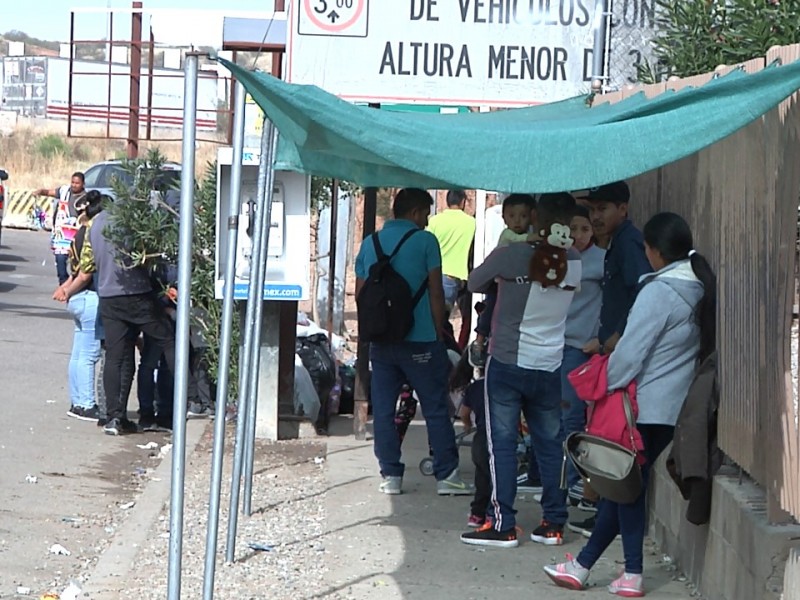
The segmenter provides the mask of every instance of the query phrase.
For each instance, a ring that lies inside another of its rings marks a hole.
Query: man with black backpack
[[[445,315],[440,249],[435,236],[425,230],[434,199],[424,189],[406,188],[396,194],[393,205],[394,220],[387,221],[382,230],[366,238],[362,244],[356,262],[359,339],[370,343],[370,359],[372,367],[371,390],[374,432],[374,449],[383,479],[379,489],[386,494],[401,494],[404,469],[399,438],[394,421],[396,404],[403,385],[408,383],[418,394],[428,431],[439,495],[471,495],[472,487],[461,479],[458,468],[459,460],[453,425],[449,413],[447,384],[451,366],[442,337]]]

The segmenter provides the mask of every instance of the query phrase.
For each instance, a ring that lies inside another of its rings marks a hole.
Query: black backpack
[[[357,298],[359,337],[360,341],[388,343],[403,341],[414,325],[414,310],[424,293],[427,286],[427,277],[413,296],[407,281],[392,267],[391,262],[403,245],[419,229],[411,229],[401,239],[390,256],[383,252],[377,234],[372,235],[377,261],[370,267],[368,276]]]

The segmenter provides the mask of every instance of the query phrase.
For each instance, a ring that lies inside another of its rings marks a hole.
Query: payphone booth
[[[276,301],[306,301],[310,295],[310,176],[288,171],[275,171],[266,275],[262,299]],[[250,259],[256,215],[254,209],[257,204],[257,184],[260,153],[259,149],[245,148],[243,154],[241,196],[237,201],[239,205],[239,226],[236,256],[234,299],[247,300],[251,272],[255,277],[255,268]],[[227,260],[226,217],[229,213],[232,148],[220,148],[218,152],[217,171],[216,277],[215,290],[217,299],[223,298],[225,264]]]

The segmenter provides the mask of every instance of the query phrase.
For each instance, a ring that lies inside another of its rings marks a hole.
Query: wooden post
[[[129,104],[129,117],[127,147],[127,159],[134,159],[138,157],[139,139],[140,95],[140,88],[142,57],[142,2],[135,0],[132,4],[132,33],[131,40]]]
[[[368,418],[368,404],[370,380],[369,361],[369,344],[363,342],[359,339],[357,349],[356,372],[354,395],[354,412],[353,431],[356,440],[366,440],[366,425]],[[377,188],[365,188],[362,240],[375,231],[376,221],[377,195]]]

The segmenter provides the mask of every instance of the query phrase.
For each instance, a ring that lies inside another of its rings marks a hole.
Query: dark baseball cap
[[[596,187],[590,188],[578,196],[579,199],[584,199],[590,201],[605,201],[617,204],[629,203],[630,197],[630,191],[626,181],[618,181]]]

